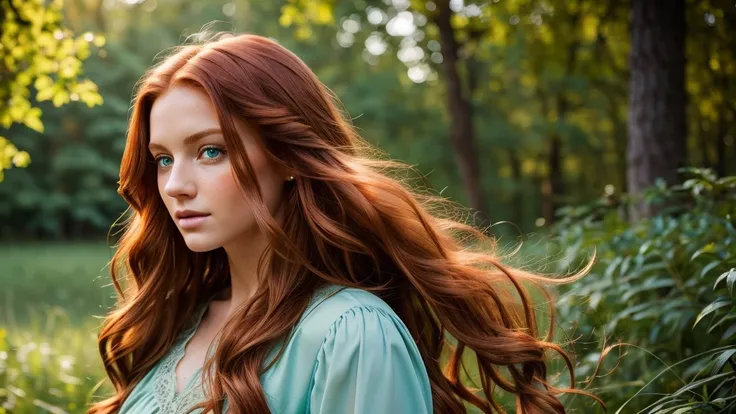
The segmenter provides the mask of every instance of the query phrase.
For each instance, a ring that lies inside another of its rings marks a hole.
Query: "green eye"
[[[160,167],[166,167],[170,166],[173,162],[173,159],[172,161],[171,157],[166,156],[162,156],[156,159],[157,163]]]
[[[218,148],[210,147],[211,148],[206,148],[203,152],[203,153],[206,157],[210,159],[214,159],[216,158],[220,155],[222,151]]]

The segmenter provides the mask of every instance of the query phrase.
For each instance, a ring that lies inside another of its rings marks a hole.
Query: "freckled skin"
[[[174,86],[155,101],[150,114],[150,146],[152,155],[157,159],[159,193],[167,209],[177,225],[187,245],[191,250],[201,252],[208,251],[231,244],[248,244],[243,242],[252,237],[254,231],[258,231],[252,211],[231,169],[230,158],[237,155],[226,150],[223,136],[219,133],[207,136],[193,143],[184,144],[185,137],[210,128],[220,128],[215,109],[204,92],[190,86]],[[280,204],[285,177],[272,163],[256,143],[255,139],[260,139],[253,130],[240,120],[236,120],[236,128],[243,142],[263,192],[264,199],[272,215],[276,213]],[[210,214],[201,225],[191,229],[182,228],[174,216],[175,212],[184,208]]]

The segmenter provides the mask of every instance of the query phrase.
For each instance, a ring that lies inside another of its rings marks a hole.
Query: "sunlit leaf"
[[[593,41],[597,36],[598,30],[599,20],[597,16],[588,14],[583,17],[582,22],[582,27],[583,39],[589,42]]]
[[[0,99],[6,100],[6,105],[0,106],[0,126],[7,129],[15,123],[20,123],[38,132],[44,132],[44,127],[41,118],[41,110],[29,101],[32,95],[31,86],[35,89],[35,102],[51,100],[57,107],[69,102],[70,90],[82,72],[82,61],[90,55],[92,45],[99,47],[104,44],[104,38],[90,33],[75,37],[69,30],[62,26],[62,0],[56,0],[49,2],[39,0],[21,1],[12,0],[15,13],[4,8],[0,37],[0,72],[7,74],[0,89]],[[30,158],[26,152],[20,152],[11,159],[6,157],[0,161],[0,170],[13,166],[22,167],[28,164]],[[90,106],[99,105],[102,101],[95,88],[88,88],[84,100]],[[21,17],[23,24],[19,24],[15,14]],[[53,78],[59,79],[58,84]]]
[[[20,168],[24,168],[28,166],[30,164],[31,160],[30,155],[25,151],[18,151],[13,157],[12,161],[15,166]]]
[[[44,128],[40,118],[41,114],[41,110],[38,108],[33,108],[27,112],[23,120],[23,124],[32,129],[38,132],[42,133],[44,132]]]

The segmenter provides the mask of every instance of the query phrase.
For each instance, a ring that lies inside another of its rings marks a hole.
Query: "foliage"
[[[439,85],[438,104],[445,104],[444,90],[450,78],[443,65],[446,50],[441,46],[437,18],[440,8],[449,7],[452,11],[452,31],[458,45],[457,71],[463,81],[463,94],[471,100],[485,192],[502,205],[489,207],[494,220],[511,220],[529,231],[528,222],[542,214],[549,224],[554,218],[551,207],[558,204],[577,204],[598,194],[607,184],[622,190],[626,184],[627,61],[629,50],[629,2],[573,0],[459,1],[373,1],[350,2],[289,0],[282,8],[282,24],[293,29],[293,36],[315,46],[318,37],[304,37],[322,25],[332,28],[338,46],[359,51],[367,63],[374,66],[391,62],[403,69],[407,87],[413,83]],[[687,73],[688,92],[697,105],[690,105],[689,122],[690,165],[712,166],[725,175],[730,157],[727,147],[734,145],[736,107],[723,98],[736,92],[727,80],[735,67],[732,30],[736,13],[718,1],[701,1],[688,4]],[[453,108],[440,107],[448,118]],[[332,19],[323,18],[330,11]]]
[[[62,23],[62,0],[55,0],[48,5],[42,0],[6,0],[0,6],[0,74],[0,103],[0,127],[7,129],[16,122],[38,132],[44,133],[44,126],[41,120],[42,110],[31,100],[31,89],[35,90],[35,101],[52,101],[54,106],[58,107],[71,101],[82,101],[90,107],[102,104],[102,98],[97,91],[97,86],[90,79],[79,79],[82,72],[82,63],[90,54],[91,45],[102,47],[105,37],[89,32],[76,37]],[[25,167],[30,163],[28,152],[21,151],[6,138],[0,136],[0,181],[3,181],[4,171],[12,166]]]
[[[228,0],[224,2],[108,2],[88,0],[68,2],[64,10],[64,24],[75,33],[102,33],[107,40],[104,49],[94,50],[84,62],[85,73],[97,86],[106,103],[91,110],[77,101],[56,109],[49,100],[35,106],[43,112],[43,134],[14,124],[8,132],[14,145],[31,153],[35,162],[28,168],[6,172],[6,185],[0,185],[0,238],[72,238],[102,236],[124,207],[115,190],[133,85],[161,51],[181,42],[211,21],[220,22],[211,29],[253,32],[274,38],[298,54],[345,104],[346,111],[362,134],[394,157],[416,166],[443,195],[467,205],[467,195],[458,174],[458,162],[448,138],[449,117],[438,34],[430,1],[303,2],[256,2],[249,0]],[[469,3],[452,1],[453,27],[459,43],[458,71],[472,103],[483,191],[492,202],[493,222],[510,221],[509,233],[528,232],[549,225],[546,206],[550,199],[573,205],[599,195],[606,186],[623,190],[626,179],[626,59],[628,51],[627,2],[576,0],[479,1],[480,12]],[[724,81],[734,71],[732,12],[712,0],[691,3],[688,13],[688,90],[693,103],[688,111],[690,165],[718,167],[721,174],[733,174],[734,123],[734,83]],[[559,138],[563,191],[550,192],[547,183],[550,174],[549,146],[552,138]],[[409,12],[414,30],[411,34],[395,24]],[[297,32],[303,27],[311,36],[304,41]]]
[[[736,280],[736,177],[718,178],[710,169],[684,169],[685,182],[668,188],[662,183],[646,192],[647,203],[658,206],[660,212],[650,219],[633,224],[627,223],[624,212],[629,203],[623,197],[616,201],[615,195],[587,206],[562,209],[555,241],[566,250],[566,258],[559,265],[563,270],[589,256],[591,248],[597,248],[598,262],[593,272],[571,286],[560,299],[558,306],[560,321],[575,321],[575,336],[580,336],[576,348],[581,364],[577,371],[588,378],[607,403],[621,412],[681,413],[688,412],[709,413],[736,408],[735,390],[736,382],[736,292],[734,284]],[[620,342],[617,349],[626,351],[613,370],[610,356],[604,359],[604,370],[596,373],[601,350],[611,337]],[[610,368],[612,373],[603,375]]]

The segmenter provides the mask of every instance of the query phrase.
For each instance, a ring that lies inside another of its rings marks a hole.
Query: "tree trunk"
[[[715,145],[716,159],[714,167],[720,178],[726,175],[726,137],[728,134],[728,124],[727,120],[728,112],[728,108],[724,102],[719,110],[716,134],[716,141]],[[728,78],[721,74],[718,78],[718,84],[722,91],[728,91]]]
[[[524,201],[523,203],[524,190],[521,163],[516,147],[509,149],[509,161],[512,172],[512,178],[516,186],[513,191],[512,202],[512,212],[511,221],[517,226],[521,227],[524,217]]]
[[[663,178],[669,185],[678,182],[677,169],[685,164],[686,158],[686,109],[684,44],[685,34],[685,0],[634,0],[632,4],[633,11],[629,63],[631,71],[628,122],[627,174],[628,190],[634,196],[641,194],[644,189],[654,184],[657,178]],[[638,201],[631,211],[633,221],[653,214],[652,208]]]
[[[457,69],[458,53],[458,45],[450,21],[452,13],[450,9],[448,0],[438,2],[436,21],[439,29],[441,49],[443,57],[442,65],[447,87],[447,104],[450,115],[451,130],[450,137],[462,181],[468,195],[470,207],[480,213],[483,221],[488,215],[481,187],[477,146],[474,133],[470,100],[463,93],[462,83]]]
[[[714,168],[719,177],[722,177],[726,175],[726,160],[725,156],[726,152],[725,137],[726,136],[725,113],[722,111],[719,115],[718,127],[717,131],[716,142],[716,162]]]
[[[560,206],[560,199],[564,194],[564,188],[561,158],[562,146],[562,141],[559,133],[554,133],[549,139],[547,145],[547,153],[546,151],[548,170],[542,187],[545,201],[543,207],[544,217],[547,224],[552,224],[555,220],[555,212]]]

